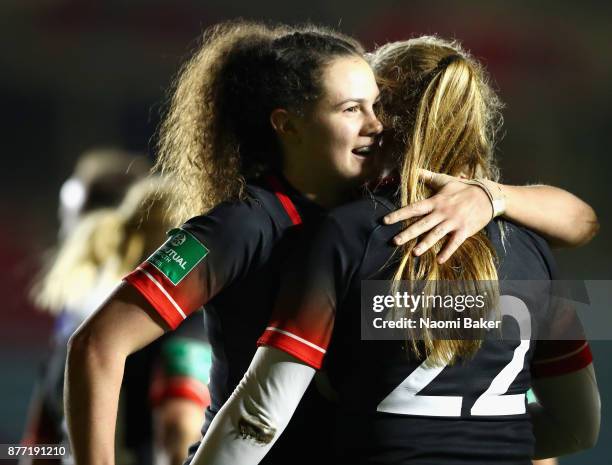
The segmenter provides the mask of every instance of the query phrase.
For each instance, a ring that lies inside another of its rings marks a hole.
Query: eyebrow
[[[367,101],[367,99],[361,98],[347,98],[336,104],[334,105],[337,107],[349,102],[356,102],[362,104]],[[380,92],[374,100],[373,104],[380,102]]]

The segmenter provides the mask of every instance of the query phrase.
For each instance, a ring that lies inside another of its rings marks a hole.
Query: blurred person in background
[[[377,175],[376,141],[382,129],[374,111],[378,93],[374,77],[363,57],[363,49],[351,39],[335,33],[311,29],[290,32],[250,23],[227,23],[208,30],[203,44],[181,71],[170,109],[160,133],[160,167],[172,177],[176,202],[171,209],[181,221],[198,214],[174,232],[157,252],[127,277],[125,282],[71,338],[67,369],[66,407],[72,445],[81,463],[112,463],[114,428],[123,363],[127,356],[179,325],[191,312],[205,304],[209,330],[215,334],[210,405],[204,430],[239,381],[255,349],[255,343],[269,316],[279,279],[279,265],[294,238],[298,223],[314,221],[327,209],[350,199],[363,182]],[[568,193],[543,186],[508,189],[509,217],[544,227],[552,215],[521,215],[521,202],[511,202],[523,194],[547,213],[561,204],[568,214],[561,228],[548,228],[552,238],[567,243],[588,240],[593,232],[581,226],[594,218],[591,208]],[[459,231],[466,237],[480,230],[491,218],[491,204],[483,189],[453,179],[442,188],[430,211],[455,223],[449,232]],[[580,224],[580,237],[573,236],[575,224]],[[293,462],[308,455],[291,453]],[[441,212],[439,206],[450,203],[453,208]]]
[[[112,208],[118,206],[128,189],[134,182],[147,176],[151,167],[151,163],[145,155],[112,147],[100,147],[87,150],[78,158],[73,174],[64,182],[60,189],[59,200],[60,201],[58,214],[60,222],[59,235],[61,239],[68,235],[82,216],[86,213],[102,208]]]
[[[65,237],[53,259],[34,289],[33,296],[38,306],[57,315],[52,352],[31,404],[30,415],[23,442],[27,444],[56,444],[66,439],[63,421],[63,376],[68,338],[105,298],[127,272],[148,255],[170,227],[166,214],[169,201],[167,185],[158,178],[140,180],[134,183],[135,176],[126,174],[135,163],[141,164],[137,178],[146,175],[149,167],[145,158],[123,157],[116,152],[103,151],[88,155],[77,164],[77,174],[63,186],[63,218],[73,222],[64,232]],[[180,330],[127,360],[120,425],[120,433],[123,439],[121,463],[179,464],[186,447],[198,437],[204,409],[209,399],[207,387],[210,353],[199,311]],[[69,191],[81,200],[70,203]]]
[[[91,294],[95,274],[99,263],[92,261],[95,257],[76,257],[77,253],[85,254],[88,245],[84,242],[94,233],[95,219],[86,221],[76,236],[67,241],[83,217],[101,209],[116,208],[124,197],[130,185],[148,175],[151,165],[146,156],[113,147],[94,147],[83,152],[77,160],[73,172],[60,188],[58,216],[60,223],[57,247],[48,253],[43,268],[32,287],[31,298],[38,308],[56,316],[51,353],[41,370],[41,379],[37,382],[30,405],[22,444],[56,444],[61,442],[63,437],[62,426],[63,413],[62,396],[63,369],[66,353],[65,347],[68,337],[102,300],[104,296]],[[90,260],[87,276],[76,276],[86,282],[84,287],[70,282],[59,274],[61,270],[70,272],[69,268],[85,265],[78,261]],[[58,267],[60,258],[66,264]]]

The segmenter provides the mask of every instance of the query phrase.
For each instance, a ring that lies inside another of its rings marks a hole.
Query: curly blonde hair
[[[310,25],[291,28],[284,26],[268,26],[257,22],[236,21],[217,25],[205,32],[201,46],[180,71],[175,83],[168,113],[160,127],[158,141],[158,158],[154,169],[171,178],[174,198],[171,208],[172,219],[177,223],[205,212],[221,201],[244,198],[246,179],[257,176],[266,171],[282,168],[282,156],[276,135],[270,123],[270,113],[276,108],[286,108],[300,112],[306,104],[320,97],[322,68],[335,57],[349,55],[363,56],[363,49],[355,40],[330,30]]]
[[[269,27],[263,24],[241,21],[218,24],[204,32],[200,48],[183,66],[174,84],[169,110],[159,130],[158,143],[158,156],[154,169],[171,179],[174,196],[170,209],[174,222],[179,223],[189,218],[203,213],[222,200],[240,196],[244,192],[245,182],[240,174],[238,151],[234,141],[228,140],[228,136],[219,123],[220,103],[218,96],[221,72],[226,63],[231,51],[244,46],[255,47],[278,37],[286,29],[279,27]]]

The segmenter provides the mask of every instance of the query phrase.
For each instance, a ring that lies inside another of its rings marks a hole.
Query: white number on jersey
[[[531,329],[531,323],[529,311],[525,303],[516,297],[512,296],[500,296],[501,316],[510,316],[518,322],[521,342],[515,349],[511,360],[493,380],[490,386],[476,401],[470,411],[471,415],[477,416],[484,415],[496,416],[521,414],[525,413],[525,393],[509,395],[505,394],[522,369],[524,364],[525,357],[530,345]],[[443,371],[446,366],[436,367],[427,366],[427,359],[418,367],[409,376],[378,404],[377,411],[397,414],[431,416],[457,417],[461,415],[463,398],[459,396],[435,396],[417,395]]]

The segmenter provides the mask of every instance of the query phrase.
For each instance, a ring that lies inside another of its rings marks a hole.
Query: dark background
[[[37,267],[42,252],[54,243],[58,226],[56,217],[59,186],[70,174],[77,155],[95,145],[112,145],[154,153],[151,141],[164,99],[164,93],[179,65],[193,47],[203,27],[230,18],[243,17],[295,23],[309,20],[333,26],[362,40],[367,47],[428,32],[458,39],[487,65],[507,106],[505,110],[505,137],[498,148],[504,182],[517,184],[541,182],[566,188],[589,202],[597,210],[602,228],[597,238],[586,247],[556,253],[566,279],[611,279],[610,208],[610,134],[612,98],[612,2],[528,2],[472,1],[468,2],[326,1],[322,0],[253,2],[232,0],[187,1],[135,0],[80,1],[76,0],[3,0],[0,4],[0,127],[2,131],[2,160],[0,216],[0,253],[4,270],[0,286],[4,300],[0,339],[0,444],[19,441],[37,367],[45,353],[51,321],[25,304],[26,286]],[[563,460],[563,464],[604,464],[612,455],[612,375],[608,370],[612,341],[593,342],[603,403],[603,421],[599,445],[594,450]]]

